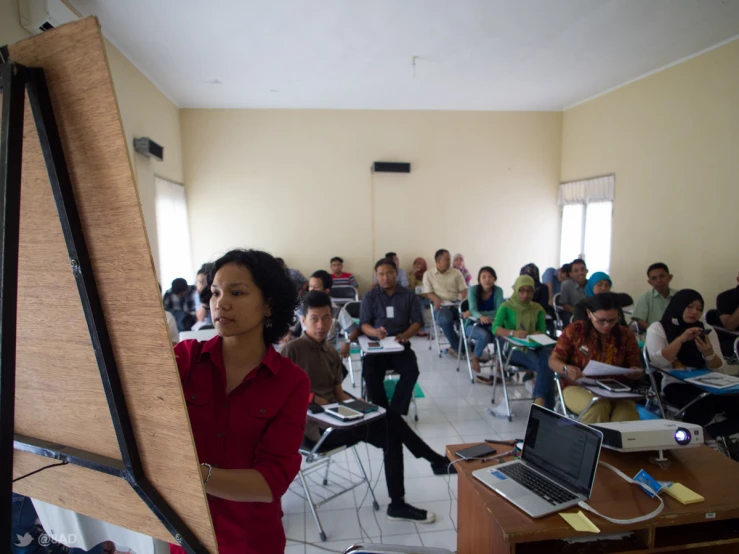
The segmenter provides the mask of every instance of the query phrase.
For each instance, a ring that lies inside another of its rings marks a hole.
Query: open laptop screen
[[[526,431],[522,459],[538,470],[562,485],[571,490],[589,497],[591,492],[602,442],[602,432],[550,411],[537,405],[532,405]]]

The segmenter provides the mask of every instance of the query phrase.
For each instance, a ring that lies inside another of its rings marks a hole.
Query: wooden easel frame
[[[13,450],[17,449],[125,479],[188,554],[206,554],[207,550],[152,484],[145,475],[122,385],[91,262],[68,168],[43,69],[7,62],[1,66],[0,89],[3,93],[0,135],[0,439],[0,545],[11,539],[13,474]],[[27,92],[70,261],[70,267],[76,282],[121,455],[122,461],[86,451],[14,433],[16,358],[16,341],[22,164],[25,102]]]

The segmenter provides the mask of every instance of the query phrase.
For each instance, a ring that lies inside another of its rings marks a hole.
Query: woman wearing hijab
[[[520,275],[527,275],[533,278],[535,284],[534,291],[533,301],[539,304],[546,309],[549,305],[549,291],[547,286],[541,283],[539,268],[533,263],[529,263],[521,268]]]
[[[704,306],[703,298],[696,290],[684,289],[674,295],[661,320],[650,325],[647,331],[646,348],[652,364],[669,372],[671,369],[704,368],[720,372],[725,366],[721,353],[718,337],[711,326],[700,321]],[[734,396],[711,395],[695,403],[686,410],[684,421],[705,426],[705,432],[712,437],[731,435],[739,431],[739,407]],[[668,402],[675,407],[683,407],[704,392],[697,387],[680,381],[676,378],[666,375],[662,378],[662,391]],[[723,413],[728,418],[724,421],[708,425],[717,413]]]
[[[521,275],[516,280],[514,286],[514,293],[511,298],[500,306],[496,313],[492,328],[495,335],[501,337],[513,337],[521,339],[525,339],[531,334],[546,332],[545,311],[541,305],[532,301],[535,286],[534,279],[527,275]],[[536,372],[537,377],[533,395],[536,404],[552,408],[554,404],[552,384],[553,376],[548,364],[548,359],[552,350],[551,346],[535,349],[515,349],[511,355],[510,361],[513,365],[521,366]]]
[[[563,384],[564,389],[563,394],[566,406],[570,411],[580,414],[580,422],[588,424],[596,423],[639,420],[639,414],[633,400],[611,400],[601,397],[583,413],[594,397],[593,393],[584,388],[571,384],[583,376],[583,370],[590,360],[633,370],[623,378],[639,379],[642,375],[640,351],[635,337],[632,331],[619,323],[618,312],[620,305],[617,295],[610,293],[601,293],[590,298],[587,313],[587,320],[574,322],[567,326],[560,337],[549,360],[549,367],[555,372],[567,379]]]
[[[470,273],[465,266],[464,261],[464,256],[460,253],[456,253],[453,258],[453,267],[459,270],[462,274],[468,287],[469,287],[472,277]]]
[[[603,272],[595,272],[588,280],[585,287],[585,291],[587,298],[577,303],[574,308],[572,321],[583,321],[588,318],[587,313],[589,299],[598,294],[611,292],[612,285],[612,281],[609,275]],[[628,294],[622,293],[615,293],[620,303],[619,312],[619,321],[621,325],[627,325],[622,308],[633,304],[633,299]]]

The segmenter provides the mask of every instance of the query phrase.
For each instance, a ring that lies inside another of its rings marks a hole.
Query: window
[[[562,216],[560,254],[560,264],[568,263],[581,256],[586,262],[590,273],[597,271],[610,272],[612,217],[615,175],[609,175],[590,179],[560,184],[559,202],[562,207]]]
[[[173,280],[178,277],[182,277],[192,284],[194,280],[191,251],[190,234],[186,199],[184,186],[155,176],[156,209],[160,280],[164,291],[169,289]]]

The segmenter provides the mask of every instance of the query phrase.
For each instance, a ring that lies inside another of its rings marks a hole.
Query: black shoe
[[[416,508],[406,503],[399,507],[388,506],[387,513],[388,519],[396,521],[407,521],[415,523],[426,524],[433,523],[436,518],[435,514],[432,512]]]
[[[457,470],[453,465],[449,467],[450,462],[445,458],[441,458],[439,461],[430,463],[433,474],[438,475],[457,474]]]

